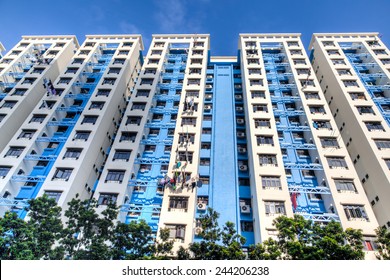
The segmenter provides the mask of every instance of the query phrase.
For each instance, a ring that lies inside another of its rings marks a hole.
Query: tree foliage
[[[364,258],[362,236],[361,230],[349,229],[343,230],[338,222],[333,222],[323,225],[306,220],[301,216],[297,215],[293,218],[281,216],[274,220],[277,234],[275,239],[270,239],[250,247],[246,256],[242,248],[246,242],[244,237],[238,234],[234,224],[228,221],[221,228],[218,223],[219,214],[210,208],[200,218],[200,223],[202,230],[200,234],[201,240],[190,244],[188,248],[180,247],[176,253],[172,252],[174,240],[169,239],[169,229],[160,229],[160,237],[156,240],[150,227],[144,220],[137,222],[133,221],[127,224],[116,221],[119,209],[113,204],[109,204],[99,215],[96,211],[98,206],[96,200],[81,200],[77,197],[68,203],[68,207],[64,213],[66,220],[64,226],[61,219],[61,208],[57,206],[55,201],[45,196],[31,200],[27,219],[19,219],[16,213],[8,212],[0,220],[0,258],[4,260],[64,259],[85,260],[107,259],[122,260],[158,259],[175,258],[181,260],[187,259],[206,260],[240,260],[248,258],[254,260],[276,260],[280,259],[303,260],[356,260]],[[376,230],[377,235],[378,259],[390,259],[390,233],[383,227]]]
[[[238,234],[233,223],[227,222],[222,229],[219,227],[218,222],[219,214],[211,208],[208,208],[206,214],[202,215],[200,219],[202,230],[200,236],[203,240],[199,242],[192,243],[189,247],[189,251],[185,251],[184,249],[180,248],[178,255],[178,259],[186,258],[189,256],[194,259],[201,260],[237,260],[244,259],[246,257],[241,248],[245,243],[245,238]]]
[[[294,218],[290,218],[281,216],[274,220],[274,224],[278,232],[276,240],[269,239],[263,243],[252,247],[249,254],[249,259],[279,259],[302,260],[358,260],[364,258],[362,239],[362,230],[348,229],[344,231],[339,223],[332,221],[325,225],[321,225],[305,219],[301,216],[295,214]]]
[[[390,233],[387,229],[383,227],[379,227],[375,231],[377,235],[376,244],[378,249],[377,258],[379,259],[386,260],[390,260]]]

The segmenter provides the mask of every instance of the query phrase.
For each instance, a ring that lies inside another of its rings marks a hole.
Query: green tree
[[[169,259],[168,255],[172,254],[172,250],[174,242],[173,240],[169,241],[169,237],[170,231],[168,228],[162,228],[164,229],[160,229],[160,233],[159,235],[160,239],[156,241],[155,248],[155,255],[154,255],[156,259]]]
[[[390,260],[390,233],[386,228],[382,227],[378,227],[375,231],[377,235],[376,243],[377,245],[378,251],[377,255],[376,255],[378,259],[389,260]]]
[[[33,234],[36,246],[34,253],[36,259],[63,259],[63,251],[58,247],[52,248],[56,241],[60,239],[63,229],[61,218],[61,207],[58,207],[55,200],[50,198],[46,195],[29,201],[28,224],[33,228]]]
[[[111,257],[109,242],[114,234],[115,230],[115,226],[113,222],[116,218],[118,214],[118,210],[114,204],[108,204],[106,209],[99,216],[96,212],[97,202],[95,199],[81,201],[76,194],[76,198],[73,199],[68,203],[69,207],[65,212],[65,216],[67,219],[63,237],[60,242],[62,247],[65,252],[66,258],[75,259],[95,260],[100,259],[110,259]]]
[[[339,223],[332,221],[325,225],[321,225],[305,219],[299,215],[295,215],[293,219],[285,216],[281,216],[274,220],[274,224],[278,232],[277,237],[277,241],[271,242],[270,240],[265,244],[255,247],[249,257],[253,259],[263,259],[270,257],[280,259],[305,260],[356,260],[364,258],[362,239],[362,230],[348,229],[344,231]],[[278,250],[274,247],[277,243]]]
[[[154,252],[153,242],[152,231],[149,225],[143,220],[137,222],[132,220],[129,224],[119,223],[117,224],[113,235],[111,239],[111,243],[112,245],[111,250],[112,258],[116,260],[136,260],[143,259],[148,256],[152,256]]]
[[[248,258],[251,260],[274,260],[281,259],[282,253],[280,248],[278,242],[271,238],[270,238],[262,243],[259,243],[250,247],[248,251]]]
[[[246,257],[241,248],[245,243],[245,238],[237,234],[233,223],[227,222],[222,229],[219,227],[218,222],[219,214],[211,208],[208,208],[206,214],[202,215],[200,219],[202,230],[200,236],[204,240],[190,244],[189,248],[190,254],[187,254],[186,250],[180,249],[180,258],[188,257],[190,255],[195,259],[204,260],[237,260],[244,259]]]
[[[36,244],[34,236],[34,231],[33,227],[22,219],[20,219],[16,213],[8,212],[0,219],[0,259],[5,260],[31,260],[36,259],[34,252],[36,249]]]

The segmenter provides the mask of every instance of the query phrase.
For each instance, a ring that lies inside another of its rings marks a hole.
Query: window
[[[13,94],[11,95],[20,96],[24,96],[24,95],[27,91],[27,89],[16,88]]]
[[[256,112],[263,112],[268,113],[268,111],[267,104],[253,104],[253,110],[254,114]]]
[[[62,194],[62,192],[60,191],[45,191],[44,194],[49,198],[53,199],[57,202],[58,202],[60,197]]]
[[[363,236],[363,243],[364,249],[362,250],[368,251],[372,251],[377,250],[377,246],[375,242],[376,241],[376,237],[374,236]]]
[[[211,148],[211,143],[207,142],[202,142],[201,145],[201,149],[208,150],[212,149]]]
[[[178,154],[178,160],[181,161],[185,161],[191,163],[192,163],[193,157],[193,152],[191,152],[179,151]]]
[[[253,226],[253,222],[249,221],[242,221],[240,222],[241,224],[241,231],[246,232],[253,232],[254,230]]]
[[[349,221],[354,220],[360,219],[368,221],[369,220],[363,205],[343,205],[344,211],[346,215],[346,216]]]
[[[43,100],[41,106],[40,105],[39,109],[52,109],[56,102],[57,101],[53,101]]]
[[[257,144],[258,146],[263,145],[269,145],[274,146],[273,136],[259,135],[256,136],[257,140]]]
[[[383,49],[377,49],[373,50],[376,55],[378,55],[382,54],[387,55],[386,51]]]
[[[185,232],[186,226],[184,225],[171,225],[167,224],[164,226],[170,230],[169,237],[169,239],[178,239],[184,242],[185,236]]]
[[[275,188],[280,189],[282,188],[280,178],[279,176],[261,176],[262,180],[262,188],[266,189]]]
[[[252,64],[256,65],[259,65],[260,63],[258,59],[248,59],[247,62],[249,65],[254,65]]]
[[[36,79],[37,78],[25,78],[23,82],[21,83],[24,84],[33,84]]]
[[[202,166],[209,166],[210,164],[210,159],[208,158],[200,158],[200,162],[199,165]]]
[[[202,64],[202,59],[191,59],[191,65],[194,64]]]
[[[324,41],[322,42],[325,47],[331,46],[335,46],[333,41]]]
[[[17,157],[15,158],[19,157],[25,148],[26,147],[12,146],[11,146],[9,150],[7,152],[4,157]]]
[[[6,175],[7,177],[7,175],[11,168],[11,166],[0,166],[0,178],[4,178]]]
[[[306,65],[306,61],[303,59],[294,59],[293,61],[294,65]]]
[[[189,144],[188,143],[194,144],[195,136],[195,134],[191,133],[193,134],[183,133],[179,133],[179,144],[185,143]]]
[[[333,59],[331,60],[333,64],[334,65],[346,65],[345,61],[342,59]]]
[[[390,149],[390,139],[374,139],[374,141],[376,145],[379,150],[386,149]]]
[[[97,96],[105,96],[107,97],[110,93],[111,90],[109,89],[98,89],[98,91],[96,95]]]
[[[98,205],[107,205],[111,203],[114,204],[116,203],[118,194],[112,193],[100,193],[100,195],[98,199]]]
[[[146,68],[144,72],[144,74],[156,74],[157,70],[156,68]]]
[[[125,62],[125,59],[119,58],[116,59],[115,58],[113,64],[122,64],[122,66]]]
[[[85,124],[93,124],[93,126],[96,122],[98,118],[98,116],[92,115],[85,115],[83,121],[82,120],[81,124],[87,123]]]
[[[158,64],[159,63],[159,59],[149,59],[149,63],[147,64]]]
[[[114,85],[116,80],[116,78],[104,78],[103,83],[101,84],[106,85]]]
[[[6,114],[0,114],[0,123],[6,116]]]
[[[369,131],[385,131],[384,127],[382,126],[381,122],[365,122],[366,126]]]
[[[142,111],[144,110],[146,106],[146,102],[133,102],[131,109],[132,110],[142,110]]]
[[[191,90],[187,90],[186,93],[186,97],[193,97],[198,98],[199,96],[199,91]]]
[[[137,132],[132,132],[122,131],[119,142],[125,141],[126,142],[134,142],[136,138],[137,134]]]
[[[265,201],[265,209],[266,215],[283,214],[285,214],[285,209],[284,202],[280,201]]]
[[[390,64],[390,59],[380,59],[381,62],[385,65],[386,65]]]
[[[124,161],[129,161],[130,156],[131,152],[131,150],[121,150],[117,149],[119,150],[115,150],[115,153],[113,157],[113,161],[117,160]]]
[[[93,109],[97,109],[102,110],[103,106],[104,108],[105,102],[99,102],[93,101],[95,102],[91,102],[91,104],[89,108],[90,110]]]
[[[343,80],[344,86],[347,87],[359,87],[359,86],[356,80]]]
[[[69,84],[71,82],[72,78],[69,78],[61,77],[59,81],[58,80],[57,84]]]
[[[19,138],[26,139],[31,139],[34,134],[35,134],[36,130],[23,129],[19,136],[18,135],[18,140]]]
[[[311,114],[325,114],[325,111],[324,106],[320,105],[318,106],[309,106],[309,111],[310,109]]]
[[[266,98],[265,93],[264,91],[252,91],[251,93],[251,97],[254,98],[261,98],[265,99]]]
[[[253,69],[248,69],[249,75],[256,74],[262,75],[261,74],[261,69],[259,68],[251,68]]]
[[[137,125],[139,126],[141,122],[142,118],[141,116],[128,116],[126,121],[126,125]]]
[[[333,137],[321,137],[320,140],[323,148],[327,148],[329,147],[336,148],[340,148],[339,144],[338,143],[337,138]]]
[[[196,126],[196,122],[197,118],[195,117],[184,117],[183,116],[182,121],[181,125],[183,126],[184,125],[191,125]]]
[[[73,139],[74,140],[82,140],[87,141],[91,132],[89,131],[76,131],[75,135]]]
[[[200,79],[188,79],[187,85],[200,85]]]
[[[250,79],[250,86],[263,86],[263,80],[261,79]]]
[[[82,151],[82,148],[67,148],[67,149],[64,155],[63,159],[76,159],[76,161],[79,157]]]
[[[291,55],[302,55],[303,54],[301,50],[290,50]]]
[[[351,76],[352,74],[350,70],[348,69],[340,69],[338,70],[337,71],[339,76],[346,75],[347,75]]]
[[[33,114],[33,116],[30,121],[31,122],[37,122],[42,123],[47,115],[39,114]]]
[[[390,169],[390,159],[384,159],[385,162],[388,168]]]
[[[121,70],[121,68],[109,68],[108,74],[119,74]]]
[[[352,100],[366,100],[366,98],[363,92],[351,92],[349,93]]]
[[[17,102],[18,101],[4,101],[3,106],[2,104],[1,108],[7,108],[12,109],[15,105]]]
[[[63,180],[68,181],[70,177],[73,170],[72,168],[57,168],[53,177],[52,180]]]
[[[310,75],[311,72],[310,69],[304,68],[302,69],[296,69],[296,70],[299,76],[300,75]]]
[[[365,114],[371,114],[375,115],[375,114],[371,106],[356,106],[357,109],[360,115]]]
[[[330,123],[330,121],[315,120],[314,122],[313,120],[313,127],[317,129],[330,129],[331,131],[332,127]]]
[[[348,169],[347,163],[346,162],[344,158],[345,157],[327,157],[327,159],[329,166],[331,169],[338,168]]]
[[[334,179],[335,184],[338,192],[343,192],[347,191],[352,192],[358,193],[357,192],[356,188],[352,179]]]
[[[255,124],[255,128],[262,127],[271,128],[270,119],[254,119]]]
[[[266,165],[277,166],[277,162],[276,155],[272,154],[259,154],[260,167],[261,166]]]
[[[137,90],[136,97],[149,97],[150,91],[151,90],[139,90],[141,89]]]
[[[177,209],[182,211],[187,212],[188,206],[188,197],[176,196],[170,196],[169,199],[169,206],[168,211],[175,211],[175,209]]]
[[[124,177],[125,171],[126,170],[108,170],[107,176],[106,177],[105,182],[117,182],[122,183]]]
[[[143,78],[142,80],[141,78],[141,82],[140,85],[152,85],[154,80],[153,78]]]
[[[77,72],[79,68],[74,68],[70,67],[69,69],[68,67],[65,73],[66,74],[73,74]]]
[[[203,128],[202,130],[202,134],[205,134],[210,135],[212,131],[212,129],[210,128]]]

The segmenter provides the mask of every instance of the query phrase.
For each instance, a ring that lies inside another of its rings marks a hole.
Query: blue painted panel
[[[32,198],[32,196],[34,192],[34,188],[28,187],[29,188],[22,187],[18,194],[15,198],[16,199],[27,199]]]
[[[234,89],[233,74],[232,76],[233,69],[232,65],[216,65],[214,79],[214,101],[213,114],[214,118],[213,137],[213,146],[211,166],[212,174],[211,180],[212,192],[210,198],[211,206],[220,214],[219,222],[221,226],[228,221],[235,223],[237,230],[239,225],[238,206],[238,188],[237,169],[236,146],[235,140],[236,138],[234,126],[235,122]]]
[[[210,173],[210,167],[208,166],[199,166],[199,173],[201,176],[204,175],[209,175]]]

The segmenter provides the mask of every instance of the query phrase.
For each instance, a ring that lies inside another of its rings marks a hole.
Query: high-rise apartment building
[[[295,213],[320,224],[334,220],[340,222],[343,228],[362,229],[367,250],[372,249],[371,243],[378,225],[377,220],[386,215],[385,208],[378,207],[374,215],[371,202],[389,201],[385,194],[375,193],[379,198],[371,197],[367,187],[372,175],[362,181],[361,175],[366,166],[359,167],[350,148],[359,143],[345,138],[346,128],[338,122],[344,118],[340,115],[334,118],[330,90],[323,83],[338,85],[325,79],[336,79],[337,72],[327,71],[323,78],[318,76],[327,62],[319,62],[319,53],[327,53],[315,49],[313,69],[300,39],[300,34],[240,34],[237,57],[210,56],[210,37],[206,34],[154,35],[145,59],[140,53],[143,48],[140,36],[123,35],[89,36],[66,68],[53,83],[56,94],[43,96],[0,155],[0,184],[3,212],[11,206],[23,216],[25,212],[18,210],[28,199],[46,194],[56,199],[63,208],[78,193],[84,198],[94,197],[98,202],[98,211],[103,211],[109,202],[115,202],[120,208],[119,221],[126,222],[145,220],[157,237],[160,229],[170,228],[170,236],[175,242],[175,249],[200,240],[201,226],[198,219],[210,206],[220,214],[219,225],[233,221],[237,232],[246,238],[245,248],[277,234],[272,220],[281,215],[292,217]],[[372,143],[379,152],[386,152],[386,137],[376,137],[382,141]],[[383,117],[382,126],[386,125],[386,113],[381,114],[375,106],[375,119],[366,120],[373,124]],[[384,79],[384,74],[367,72],[362,78]],[[363,56],[351,51],[355,45],[350,44],[343,49],[354,58]],[[386,105],[386,87],[383,83],[384,94],[378,105]],[[371,159],[386,167],[386,161],[377,156]],[[386,57],[379,57],[377,63],[386,63]],[[347,95],[339,94],[338,98],[351,98]],[[349,100],[343,108],[350,106],[354,102]],[[340,106],[341,102],[332,101]],[[356,75],[356,82],[361,83]]]
[[[316,75],[320,81],[327,101],[353,162],[355,168],[359,175],[359,179],[372,206],[380,226],[390,227],[390,174],[389,169],[390,163],[390,51],[381,40],[378,33],[344,33],[340,34],[314,34],[310,45],[313,66]]]
[[[2,151],[23,122],[24,122],[32,110],[51,89],[53,86],[52,81],[54,81],[66,66],[74,54],[74,52],[79,46],[75,36],[23,36],[21,41],[4,56],[0,63],[0,135],[0,152]]]
[[[44,95],[29,115],[23,121],[20,127],[0,155],[1,185],[3,197],[3,206],[11,206],[19,210],[21,217],[26,214],[23,208],[23,201],[45,194],[55,199],[59,205],[65,209],[69,201],[78,193],[83,200],[90,197],[93,186],[100,175],[101,167],[104,163],[106,155],[111,146],[114,135],[126,104],[127,96],[137,78],[141,63],[140,52],[143,48],[140,36],[124,35],[108,35],[106,36],[89,36],[57,79],[53,80],[53,90],[49,93]]]

